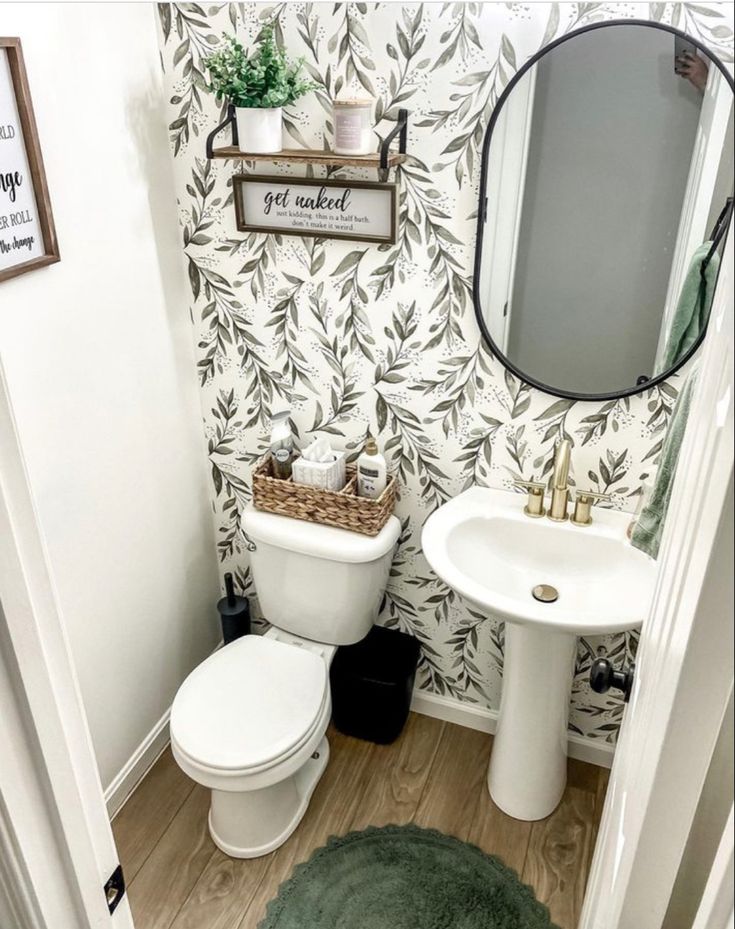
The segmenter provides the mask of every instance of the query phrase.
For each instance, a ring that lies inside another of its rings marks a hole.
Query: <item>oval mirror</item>
[[[555,395],[582,399],[617,398],[644,389],[676,371],[704,338],[723,243],[733,206],[733,83],[723,66],[701,44],[666,26],[631,21],[596,24],[562,38],[533,57],[510,82],[491,117],[484,145],[475,276],[475,305],[480,326],[491,348],[517,376]]]

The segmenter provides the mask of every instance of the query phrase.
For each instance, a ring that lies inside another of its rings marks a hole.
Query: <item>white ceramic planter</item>
[[[244,152],[261,153],[274,153],[279,152],[283,149],[282,132],[282,108],[235,108],[237,125],[239,149]]]

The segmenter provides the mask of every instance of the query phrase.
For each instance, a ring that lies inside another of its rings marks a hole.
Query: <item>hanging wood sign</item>
[[[353,240],[380,243],[395,243],[397,224],[397,185],[359,181],[243,175],[233,177],[234,198],[238,231],[267,232],[291,235]]]
[[[59,255],[50,201],[20,42],[18,38],[0,38],[0,282],[59,260]]]

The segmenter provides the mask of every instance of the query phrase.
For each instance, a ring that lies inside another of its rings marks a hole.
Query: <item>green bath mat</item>
[[[476,847],[433,830],[393,825],[331,838],[325,846],[317,850],[308,861],[296,867],[291,877],[282,884],[275,899],[270,902],[259,929],[554,929],[547,910],[509,868]]]

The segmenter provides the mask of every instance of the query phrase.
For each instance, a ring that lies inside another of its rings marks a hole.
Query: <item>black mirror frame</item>
[[[483,339],[493,355],[518,379],[552,396],[573,400],[590,401],[618,399],[642,393],[666,380],[682,368],[697,351],[708,331],[709,319],[694,345],[676,364],[661,374],[653,376],[645,382],[620,391],[593,394],[579,393],[549,386],[520,371],[500,350],[491,336],[483,316],[478,286],[480,279],[483,237],[487,211],[487,202],[481,199],[478,211],[475,260],[474,265],[473,300],[477,322]],[[516,72],[503,91],[490,117],[483,142],[479,191],[481,198],[486,196],[486,189],[490,146],[494,129],[503,107],[514,88],[526,73],[543,57],[555,48],[580,35],[597,29],[631,25],[660,30],[685,39],[706,55],[719,69],[731,90],[735,95],[735,84],[732,77],[718,57],[711,52],[703,42],[672,26],[658,22],[631,18],[627,19],[597,22],[567,33],[540,49]],[[728,232],[732,219],[732,215],[728,223]]]

